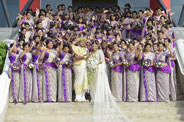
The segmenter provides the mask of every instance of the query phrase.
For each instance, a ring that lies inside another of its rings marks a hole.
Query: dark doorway
[[[100,8],[103,7],[107,8],[108,7],[112,7],[117,6],[117,0],[72,0],[72,4],[74,9],[80,7],[84,7],[89,6],[93,8],[100,7]]]

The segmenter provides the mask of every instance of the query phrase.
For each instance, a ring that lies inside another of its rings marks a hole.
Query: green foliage
[[[0,42],[0,74],[1,74],[3,69],[6,57],[6,55],[8,48],[6,44],[2,42]]]

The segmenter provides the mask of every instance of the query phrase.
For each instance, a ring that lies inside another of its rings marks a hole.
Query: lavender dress
[[[32,60],[34,64],[33,73],[33,90],[32,101],[35,102],[41,102],[43,101],[42,88],[43,78],[42,80],[43,76],[43,70],[39,67],[42,65],[42,61],[38,58],[40,58],[40,55],[38,54],[36,55],[32,55]]]
[[[169,101],[169,86],[170,76],[171,70],[169,66],[168,64],[168,66],[164,66],[161,68],[157,68],[156,76],[156,80],[157,92],[158,101]],[[167,51],[163,52],[162,52],[158,54],[156,54],[156,60],[154,61],[159,62],[168,63],[167,60],[168,55]]]
[[[112,93],[116,99],[116,101],[123,101],[123,66],[115,66],[117,67],[113,67],[111,70],[111,87]],[[122,62],[124,58],[122,54],[122,53],[119,52],[115,54],[112,56],[113,63],[116,64]]]
[[[10,95],[10,102],[15,102],[16,104],[19,100],[18,101],[19,95],[19,87],[20,73],[20,62],[18,56],[19,58],[20,51],[16,51],[18,52],[16,54],[12,53],[11,52],[9,58],[11,65],[9,67],[9,75],[11,79]],[[14,65],[19,66],[19,68],[17,70],[12,68],[14,67],[12,66],[16,66]]]
[[[57,75],[56,70],[57,72],[57,67],[54,62],[54,61],[57,57],[57,52],[54,50],[53,49],[50,53],[46,52],[45,55],[44,59],[45,63],[44,61],[45,69],[43,75],[43,101],[52,102],[56,102],[57,92]]]
[[[140,78],[139,75],[140,65],[138,64],[134,64],[134,61],[136,61],[135,52],[134,50],[133,52],[127,53],[125,56],[126,60],[131,64],[127,67],[126,68],[126,85],[124,89],[126,89],[126,101],[138,101],[139,87]]]
[[[33,70],[29,69],[28,65],[32,62],[32,55],[31,53],[27,53],[21,58],[23,59],[20,59],[22,63],[21,66],[20,84],[19,93],[19,101],[21,102],[28,103],[26,102],[31,102],[32,100],[32,71]]]
[[[68,53],[66,55],[63,51],[62,53],[59,57],[61,61],[61,63],[58,67],[58,72],[57,70],[58,78],[58,101],[71,102],[72,100],[72,69],[67,67],[66,64],[71,64],[72,62],[72,55]]]
[[[177,86],[176,77],[176,68],[175,70],[176,66],[175,68],[175,63],[172,59],[171,61],[171,58],[168,58],[169,65],[171,69],[170,80],[169,86],[170,88],[170,93],[171,99],[172,101],[176,101],[176,95],[177,89],[175,88],[177,88],[176,84]],[[176,57],[175,49],[173,48],[171,49],[175,57]],[[169,52],[168,49],[167,51]]]
[[[153,66],[151,66],[147,67],[143,65],[141,68],[141,76],[140,91],[140,101],[155,101],[157,100],[156,93],[156,85],[155,76],[156,68]],[[151,52],[150,52],[146,55],[143,54],[143,62],[150,62],[151,65],[154,62],[155,58],[155,54]]]

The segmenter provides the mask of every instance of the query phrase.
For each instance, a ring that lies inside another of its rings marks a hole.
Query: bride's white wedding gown
[[[94,95],[93,100],[94,104],[93,113],[93,118],[94,122],[130,122],[126,116],[122,113],[113,96],[110,89],[107,73],[107,67],[104,59],[104,55],[102,51],[103,50],[98,50],[95,55],[98,60],[103,62],[98,66],[97,75],[94,81],[94,89],[91,89]]]

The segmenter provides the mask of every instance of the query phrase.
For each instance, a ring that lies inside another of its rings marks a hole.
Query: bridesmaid
[[[26,102],[31,102],[32,100],[32,69],[33,67],[31,63],[32,63],[32,54],[28,51],[30,51],[30,47],[28,42],[27,44],[26,41],[23,45],[23,53],[21,53],[19,59],[20,57],[21,65],[21,71],[20,82],[19,97],[19,101],[21,102],[28,103]]]
[[[32,56],[32,60],[34,65],[33,72],[33,90],[32,101],[35,102],[41,102],[43,101],[42,96],[43,98],[42,91],[42,85],[43,81],[42,79],[44,67],[43,69],[42,65],[43,67],[42,62],[42,60],[40,60],[40,56],[42,51],[41,49],[41,45],[38,41],[36,44],[36,50],[34,50]]]
[[[155,55],[155,53],[151,52],[151,47],[150,43],[146,43],[144,47],[144,51],[142,57],[142,62],[143,64],[141,72],[141,78],[140,95],[140,101],[144,101],[149,102],[155,101],[157,100],[156,93],[156,87],[155,76],[156,68],[152,65],[154,65]]]
[[[155,62],[156,68],[157,66],[156,79],[157,93],[158,101],[169,101],[169,86],[170,76],[171,70],[168,63],[167,58],[171,56],[172,58],[173,56],[173,54],[169,46],[167,47],[169,51],[169,54],[168,51],[164,51],[165,46],[164,43],[159,43],[159,51],[156,55]]]
[[[165,38],[164,40],[166,47],[170,46],[168,47],[170,47],[173,54],[173,57],[168,58],[170,69],[171,67],[170,81],[169,85],[170,87],[170,91],[171,99],[172,101],[176,101],[176,89],[177,91],[176,87],[177,83],[176,85],[176,75],[175,64],[174,60],[175,62],[176,58],[175,50],[170,39],[169,38]],[[166,51],[168,51],[169,54],[169,49],[167,47]]]
[[[126,60],[128,63],[127,67],[126,68],[126,101],[138,101],[139,87],[139,80],[140,82],[139,75],[140,65],[138,64],[136,54],[135,44],[134,42],[130,42],[129,45],[129,49],[128,47],[127,54],[125,56]]]
[[[72,102],[72,68],[71,70],[72,64],[72,55],[68,52],[70,52],[70,45],[66,43],[66,44],[63,45],[63,49],[60,49],[59,52],[60,63],[58,67],[58,73],[57,71],[58,77],[58,101],[67,102]]]
[[[43,99],[44,103],[45,101],[50,102],[56,102],[57,92],[57,77],[56,75],[57,67],[54,62],[57,57],[57,53],[53,48],[53,43],[51,39],[47,39],[49,40],[46,40],[46,47],[43,48],[43,51],[40,57],[41,60],[44,60],[45,69],[43,75]]]
[[[123,67],[122,62],[124,58],[125,57],[121,54],[123,53],[120,53],[119,48],[117,43],[114,43],[113,48],[114,46],[114,52],[111,59],[113,63],[112,62],[111,73],[111,87],[112,93],[116,99],[116,101],[123,101],[123,97],[122,99],[123,95]]]
[[[10,87],[11,91],[10,94],[11,94],[10,98],[10,102],[18,103],[19,99],[18,101],[19,95],[19,87],[20,71],[20,65],[19,56],[21,52],[18,49],[16,45],[16,43],[10,45],[9,56],[10,63],[9,68],[9,73],[11,80],[11,89]]]

